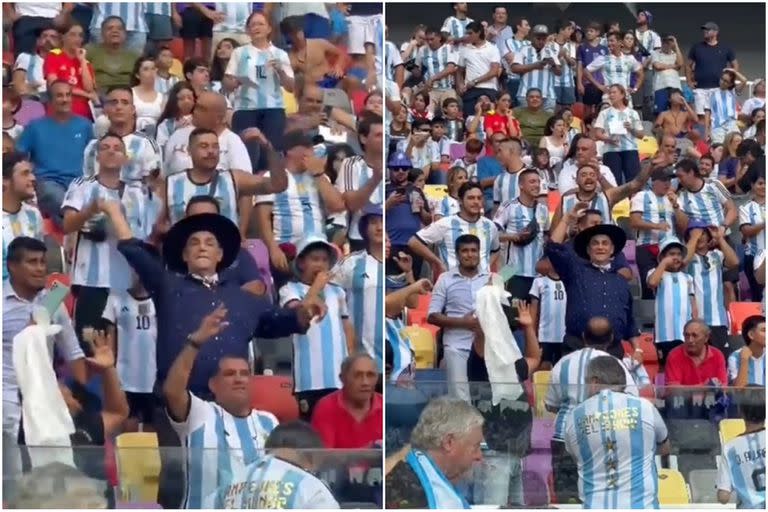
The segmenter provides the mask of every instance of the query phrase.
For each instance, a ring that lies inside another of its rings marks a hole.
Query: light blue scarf
[[[432,459],[425,453],[418,450],[411,450],[405,459],[417,476],[426,495],[429,509],[471,509],[470,505],[448,480],[442,471],[437,467]]]

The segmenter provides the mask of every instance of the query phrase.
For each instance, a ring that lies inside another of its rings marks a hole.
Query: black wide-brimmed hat
[[[609,224],[601,224],[586,229],[580,232],[574,239],[574,250],[579,256],[585,259],[589,259],[587,249],[592,238],[598,235],[605,235],[610,238],[614,246],[613,256],[622,251],[626,243],[626,234],[623,229],[615,225]]]
[[[168,268],[177,273],[186,274],[188,270],[187,265],[184,261],[182,255],[189,237],[194,233],[204,231],[209,232],[215,236],[223,252],[223,257],[217,268],[219,271],[228,268],[236,259],[240,249],[241,239],[239,228],[231,220],[224,216],[212,213],[204,213],[189,216],[174,224],[167,234],[163,246],[163,255]]]

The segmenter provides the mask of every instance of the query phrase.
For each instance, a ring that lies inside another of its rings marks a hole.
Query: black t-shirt
[[[695,44],[690,50],[688,55],[688,59],[695,63],[694,76],[696,83],[696,88],[705,89],[718,88],[720,77],[724,68],[728,67],[729,62],[735,61],[735,54],[731,48],[719,42],[714,47],[702,41]]]

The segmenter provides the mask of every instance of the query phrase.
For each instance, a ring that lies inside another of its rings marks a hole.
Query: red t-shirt
[[[83,85],[81,67],[81,63],[77,57],[71,57],[59,49],[54,49],[48,53],[44,60],[43,71],[46,82],[51,75],[55,75],[56,79],[66,81],[74,88],[78,88],[83,89]],[[80,96],[73,95],[72,100],[72,112],[92,120],[91,110],[89,106],[89,100]],[[94,77],[94,72],[91,64],[89,63],[88,68],[92,78]]]
[[[320,434],[326,449],[358,449],[371,448],[374,443],[383,439],[383,432],[382,428],[383,418],[382,395],[374,393],[371,407],[366,417],[360,423],[348,412],[342,401],[342,390],[337,390],[321,399],[315,406],[311,422],[312,426]]]
[[[707,385],[710,379],[718,379],[721,385],[728,385],[725,357],[717,348],[710,346],[706,348],[707,352],[704,360],[700,365],[696,366],[693,360],[687,353],[684,346],[678,346],[669,353],[668,360],[665,366],[666,383],[670,386],[700,386]]]

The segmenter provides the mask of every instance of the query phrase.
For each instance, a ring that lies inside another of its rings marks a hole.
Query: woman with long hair
[[[736,191],[737,174],[740,166],[740,160],[737,156],[737,148],[744,139],[741,133],[736,131],[726,134],[723,143],[723,156],[718,169],[718,178],[723,185],[732,193]]]
[[[436,221],[441,218],[449,216],[459,212],[458,190],[462,185],[468,181],[468,174],[465,168],[459,167],[452,167],[449,171],[447,177],[447,194],[442,200],[438,201],[434,208],[434,220]]]
[[[170,136],[178,129],[187,126],[191,123],[191,115],[195,105],[197,97],[193,87],[189,82],[183,81],[177,83],[170,89],[165,107],[158,120],[156,140],[162,151]]]
[[[154,58],[149,56],[141,56],[135,62],[130,83],[133,93],[136,121],[136,129],[145,133],[151,137],[155,137],[157,124],[162,113],[165,96],[156,90],[157,69]]]
[[[254,12],[246,20],[246,30],[251,38],[251,43],[234,49],[226,69],[223,84],[225,90],[238,90],[233,102],[232,131],[238,134],[248,128],[257,127],[275,147],[281,147],[286,124],[285,102],[283,92],[294,93],[294,75],[288,54],[271,43],[272,27],[270,21],[264,13]]]
[[[225,90],[223,86],[223,82],[227,66],[234,50],[240,46],[238,42],[231,38],[223,38],[216,46],[210,68],[210,73],[211,87],[213,91],[226,95],[233,93],[234,91]]]
[[[564,159],[568,151],[569,147],[568,140],[568,128],[564,120],[559,114],[549,118],[545,127],[545,136],[540,139],[539,148],[547,148],[550,158],[557,158],[561,163]]]
[[[637,140],[644,136],[642,123],[637,112],[628,106],[629,101],[625,87],[619,84],[613,84],[608,87],[608,97],[610,106],[600,112],[594,124],[596,139],[604,142],[603,153],[603,161],[611,170],[619,185],[629,182],[640,172],[640,164]]]
[[[754,139],[756,135],[757,131],[757,124],[761,121],[765,120],[766,116],[766,112],[765,107],[760,107],[753,109],[749,118],[749,127],[745,130],[743,135],[745,139]]]
[[[495,133],[502,132],[508,137],[520,137],[520,123],[515,117],[512,108],[512,96],[507,92],[503,92],[498,98],[495,111],[491,111],[486,113],[483,120],[485,136],[489,138]]]

